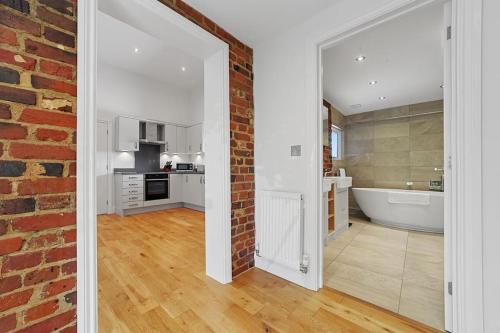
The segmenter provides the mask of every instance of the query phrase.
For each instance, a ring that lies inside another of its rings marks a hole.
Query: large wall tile
[[[374,125],[374,138],[378,139],[379,138],[391,138],[396,137],[409,136],[410,128],[409,124],[407,120],[396,120],[398,121],[392,120],[394,121],[389,121],[379,122]]]
[[[410,169],[407,167],[389,167],[374,167],[373,172],[374,180],[379,181],[401,181],[405,182],[409,180],[410,176]]]
[[[384,153],[374,153],[372,158],[373,166],[410,166],[410,152],[386,152]]]
[[[438,150],[443,151],[444,141],[444,137],[442,133],[440,134],[433,134],[414,136],[410,136],[410,151],[429,151],[434,150],[432,151]]]
[[[425,166],[442,168],[443,164],[443,151],[411,151],[410,156],[411,166]]]
[[[398,137],[384,138],[374,139],[374,152],[389,152],[410,151],[410,139],[407,135],[403,137]]]

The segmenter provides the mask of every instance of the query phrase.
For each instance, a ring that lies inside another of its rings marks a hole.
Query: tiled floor
[[[383,227],[358,219],[351,219],[352,225],[349,230],[345,232],[335,240],[330,240],[325,250],[324,262],[325,271],[324,282],[325,286],[338,290],[441,330],[444,328],[444,272],[443,239],[442,235],[400,230]]]

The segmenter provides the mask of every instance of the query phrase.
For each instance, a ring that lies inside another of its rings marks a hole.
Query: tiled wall
[[[414,184],[412,189],[427,190],[429,179],[440,180],[440,173],[435,171],[434,168],[443,168],[443,101],[441,100],[352,115],[346,118],[345,144],[347,169],[348,174],[353,177],[353,187],[398,188],[407,188],[406,183],[411,180]],[[356,203],[351,199],[351,210],[357,209]],[[434,114],[416,116],[425,113],[432,113]]]

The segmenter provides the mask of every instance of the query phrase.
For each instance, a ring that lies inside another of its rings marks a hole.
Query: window
[[[343,131],[339,128],[335,126],[332,126],[331,139],[331,151],[332,159],[335,160],[341,160],[342,158],[342,153],[343,135]]]

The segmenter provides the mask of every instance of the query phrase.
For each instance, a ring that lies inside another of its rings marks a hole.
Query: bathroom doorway
[[[450,65],[449,5],[441,1],[434,1],[373,25],[334,42],[321,50],[322,79],[323,151],[323,272],[322,281],[323,287],[335,289],[439,330],[451,330],[451,296],[448,292],[447,243],[446,239],[449,226],[445,225],[445,211],[450,190],[445,162],[449,153],[448,106],[450,71],[445,69]]]

